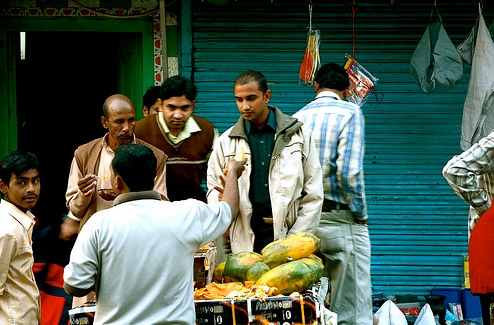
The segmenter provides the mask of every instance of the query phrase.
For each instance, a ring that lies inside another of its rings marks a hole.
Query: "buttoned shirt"
[[[293,115],[310,128],[319,154],[319,159],[322,166],[324,194],[325,199],[349,205],[350,209],[359,220],[367,220],[367,208],[365,195],[363,163],[365,143],[365,127],[363,114],[359,106],[341,99],[336,93],[329,91],[321,91],[314,100]]]
[[[0,200],[0,247],[1,251],[0,258],[0,324],[17,324],[21,325],[28,324],[37,324],[40,320],[40,314],[39,291],[37,287],[32,267],[34,262],[32,246],[32,233],[35,222],[33,214],[29,211],[25,213],[9,202],[5,200]]]
[[[251,152],[252,163],[251,186],[250,194],[251,202],[256,203],[260,203],[268,207],[271,207],[268,179],[269,179],[269,166],[274,145],[274,141],[276,130],[276,123],[275,114],[270,111],[268,117],[266,124],[260,129],[259,129],[249,121],[244,121],[245,125],[245,129],[248,137],[249,145]]]

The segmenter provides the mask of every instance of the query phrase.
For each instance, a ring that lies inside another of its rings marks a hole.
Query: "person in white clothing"
[[[64,269],[64,290],[71,295],[82,296],[94,289],[96,294],[96,308],[94,324],[195,324],[195,310],[193,300],[193,272],[194,254],[202,246],[210,242],[226,231],[238,209],[238,178],[244,169],[245,161],[229,161],[222,203],[209,204],[193,199],[172,202],[161,200],[160,194],[152,190],[156,171],[156,157],[150,149],[142,145],[129,143],[117,148],[111,164],[111,182],[116,195],[113,207],[96,212],[88,221],[80,232],[72,250],[69,263]]]

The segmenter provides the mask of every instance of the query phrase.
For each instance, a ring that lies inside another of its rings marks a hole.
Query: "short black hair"
[[[313,80],[318,83],[320,88],[326,88],[335,89],[339,91],[343,91],[349,87],[350,85],[348,74],[344,68],[340,65],[335,63],[328,63],[321,66],[317,71]]]
[[[8,186],[10,179],[12,175],[20,176],[23,172],[32,169],[37,169],[39,172],[39,164],[38,159],[33,153],[16,150],[10,153],[2,159],[0,161],[0,179]]]
[[[150,86],[147,90],[143,97],[143,106],[144,106],[149,110],[156,102],[159,97],[160,90],[160,86]]]
[[[189,79],[182,76],[176,75],[166,79],[159,88],[159,92],[158,97],[163,100],[168,99],[172,97],[178,97],[185,96],[188,100],[192,101],[196,100],[197,90],[193,82]]]
[[[266,78],[261,72],[253,70],[249,70],[239,75],[236,80],[234,84],[234,88],[236,84],[243,85],[253,82],[256,82],[258,85],[260,91],[261,89],[262,93],[266,93],[268,89],[267,80]]]
[[[143,145],[132,143],[119,146],[115,151],[115,155],[111,163],[114,173],[122,177],[130,191],[135,192],[152,190],[154,186],[154,179],[156,175],[157,161],[156,157],[151,149]]]

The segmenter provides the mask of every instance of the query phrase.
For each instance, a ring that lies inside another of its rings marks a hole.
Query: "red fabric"
[[[492,207],[482,215],[477,223],[471,233],[469,244],[469,269],[471,292],[474,294],[479,294],[494,293],[494,255],[493,251],[494,247],[494,207]]]
[[[55,325],[60,324],[62,319],[67,311],[67,299],[66,297],[49,294],[44,291],[40,287],[41,309],[41,321],[40,325]],[[50,264],[46,276],[44,283],[47,285],[63,289],[63,273],[64,269],[62,266],[55,264]],[[41,262],[35,262],[33,265],[33,271],[36,275],[42,272],[46,264]],[[67,325],[71,324],[67,321]]]
[[[47,276],[45,282],[50,285],[56,287],[63,288],[63,277],[64,269],[62,266],[55,264],[51,264],[49,270],[48,268]]]
[[[42,291],[40,291],[41,303],[42,301],[41,308],[41,325],[50,325],[59,324],[63,314],[66,302],[66,298],[58,296],[49,295]]]

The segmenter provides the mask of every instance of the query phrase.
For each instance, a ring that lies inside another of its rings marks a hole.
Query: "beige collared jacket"
[[[306,231],[315,232],[319,223],[323,199],[322,172],[315,145],[310,130],[296,119],[286,115],[277,108],[270,106],[276,117],[276,129],[275,142],[269,168],[269,188],[273,215],[274,239],[276,240],[297,233]],[[220,176],[227,164],[228,160],[233,159],[238,147],[243,147],[247,161],[244,171],[239,179],[239,189],[240,195],[239,214],[234,216],[230,230],[230,242],[232,253],[253,250],[254,234],[250,226],[250,222],[252,214],[252,206],[249,198],[251,166],[251,154],[244,126],[244,121],[241,116],[236,124],[223,133],[216,142],[208,163],[207,182],[209,203],[218,201],[218,191],[213,188],[221,185]]]

